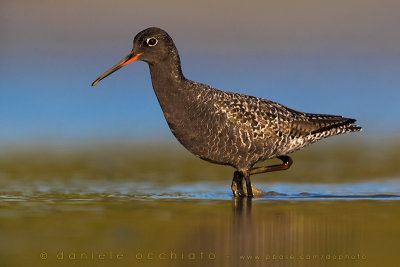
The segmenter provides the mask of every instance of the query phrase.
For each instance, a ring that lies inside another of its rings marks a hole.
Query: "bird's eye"
[[[158,42],[158,40],[156,38],[152,37],[151,38],[147,38],[146,43],[148,46],[155,46]]]

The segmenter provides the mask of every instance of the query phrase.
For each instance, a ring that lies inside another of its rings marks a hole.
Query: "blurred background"
[[[172,138],[152,89],[148,67],[144,62],[136,62],[109,77],[93,89],[90,85],[92,81],[130,52],[134,35],[145,28],[155,26],[165,29],[173,38],[180,53],[185,76],[193,80],[209,84],[219,89],[244,93],[270,99],[301,111],[343,115],[356,118],[365,130],[361,136],[382,138],[398,136],[400,129],[400,107],[398,103],[400,96],[400,36],[398,32],[400,17],[396,14],[400,4],[395,1],[354,0],[350,1],[341,0],[329,3],[312,0],[298,2],[288,1],[252,1],[245,4],[241,1],[132,1],[116,0],[111,6],[109,1],[53,1],[47,0],[23,1],[5,1],[1,2],[0,24],[1,40],[0,47],[0,137],[1,143],[59,142],[127,139],[131,140],[156,139],[170,142]]]
[[[161,27],[171,35],[180,53],[184,75],[195,81],[209,84],[216,88],[266,98],[305,112],[341,115],[357,119],[365,131],[328,139],[294,154],[294,166],[285,172],[256,176],[252,179],[256,185],[290,195],[306,191],[315,194],[352,195],[399,194],[400,122],[400,15],[400,2],[395,0],[279,1],[186,1],[78,0],[62,1],[40,0],[1,0],[0,5],[0,203],[0,260],[6,266],[43,265],[38,255],[43,251],[49,252],[49,264],[55,264],[55,255],[62,250],[80,252],[109,250],[130,253],[143,249],[162,251],[182,248],[230,253],[257,253],[261,251],[283,253],[361,253],[368,256],[369,266],[390,265],[397,254],[396,246],[389,245],[399,241],[397,201],[305,201],[254,201],[252,218],[248,206],[231,202],[230,185],[233,169],[203,162],[182,148],[170,132],[152,89],[148,66],[142,62],[136,62],[118,71],[94,87],[89,86],[95,79],[131,51],[133,38],[140,31],[151,26]],[[216,266],[235,266],[229,261],[220,260]],[[155,231],[162,225],[169,231]],[[80,262],[75,266],[87,266],[87,262]]]
[[[45,165],[40,171],[49,170],[50,161],[74,172],[74,156],[87,170],[97,165],[103,175],[104,165],[84,163],[82,156],[90,161],[95,157],[106,158],[109,173],[116,173],[124,164],[132,175],[139,169],[130,167],[147,154],[150,167],[153,158],[175,152],[195,166],[231,175],[231,169],[215,166],[199,161],[182,147],[171,134],[153,91],[147,63],[136,62],[118,71],[95,87],[90,86],[92,81],[130,52],[134,36],[146,27],[157,26],[167,30],[173,38],[180,53],[185,76],[193,80],[209,84],[219,89],[238,92],[266,98],[305,112],[341,115],[357,119],[364,132],[331,138],[295,154],[296,161],[303,161],[309,165],[298,164],[295,180],[320,179],[327,176],[336,181],[358,177],[369,178],[394,177],[400,173],[397,163],[400,132],[400,74],[400,36],[397,31],[400,20],[397,11],[400,5],[397,1],[341,0],[330,3],[311,0],[298,2],[288,1],[252,1],[245,4],[241,1],[201,1],[194,3],[186,1],[129,1],[119,0],[110,5],[109,1],[75,1],[59,2],[42,0],[32,1],[1,1],[0,31],[2,38],[0,45],[0,152],[4,172],[10,173],[12,155],[23,157],[26,167],[33,160],[29,173],[39,164]],[[322,170],[314,175],[309,168]],[[169,152],[157,153],[162,146]],[[211,180],[218,176],[204,175]],[[183,174],[185,180],[194,177]],[[278,181],[284,174],[277,174]],[[53,154],[62,154],[61,159]],[[15,169],[22,170],[17,163]]]

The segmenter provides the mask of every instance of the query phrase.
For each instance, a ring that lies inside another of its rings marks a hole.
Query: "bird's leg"
[[[253,168],[246,172],[235,171],[231,187],[233,193],[235,197],[244,197],[246,196],[251,198],[255,196],[259,197],[267,195],[280,195],[275,192],[265,192],[259,189],[251,184],[250,175],[268,172],[283,170],[289,169],[293,162],[293,160],[288,156],[279,156],[278,159],[282,160],[282,164],[273,165],[269,166]],[[246,194],[244,191],[244,185],[246,188]]]
[[[248,195],[247,184],[246,180],[245,182],[244,176],[241,172],[237,171],[235,171],[231,187],[233,194],[236,197],[245,197]],[[260,197],[266,195],[266,193],[262,190],[251,184],[251,190],[253,194],[253,197]],[[244,189],[244,188],[246,185],[246,193]]]
[[[293,160],[288,156],[280,156],[278,157],[283,163],[281,164],[268,166],[262,167],[252,168],[250,171],[250,175],[268,172],[276,171],[285,170],[289,169],[293,162]]]
[[[241,172],[237,171],[235,171],[234,174],[231,187],[233,193],[235,197],[244,197],[245,195],[243,188],[243,175]]]
[[[248,171],[246,171],[243,175],[245,179],[247,192],[247,197],[252,198],[253,198],[252,184],[251,183],[250,176],[250,172]]]

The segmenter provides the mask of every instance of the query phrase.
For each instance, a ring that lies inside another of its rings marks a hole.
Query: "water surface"
[[[362,160],[347,161],[358,150],[341,151],[332,149],[322,155],[317,153],[299,154],[291,170],[277,174],[255,176],[253,182],[265,191],[275,191],[282,194],[250,200],[233,198],[230,189],[231,169],[206,163],[177,152],[147,153],[125,153],[121,148],[118,153],[107,150],[85,153],[70,151],[59,153],[37,152],[0,154],[0,266],[397,266],[400,235],[400,178],[395,158],[397,151],[381,153],[389,156],[375,159],[372,165],[367,152],[359,155]]]
[[[261,266],[267,263],[279,266],[295,265],[300,266],[359,266],[375,266],[390,263],[396,256],[400,235],[398,227],[400,222],[399,203],[400,179],[391,179],[378,183],[325,184],[258,184],[263,189],[274,190],[287,195],[266,197],[252,200],[232,198],[228,183],[180,183],[167,185],[147,182],[72,179],[71,181],[40,181],[24,182],[1,180],[0,209],[0,225],[2,241],[0,245],[1,259],[8,266],[55,266],[62,264],[77,266],[92,266],[100,264],[106,266],[185,266],[189,264],[197,266]]]

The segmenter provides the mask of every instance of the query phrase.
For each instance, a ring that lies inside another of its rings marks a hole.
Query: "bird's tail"
[[[346,118],[339,116],[330,115],[316,114],[307,114],[307,116],[315,127],[311,132],[311,134],[323,134],[328,136],[351,132],[361,131],[362,127],[354,124],[357,120],[350,118]]]

